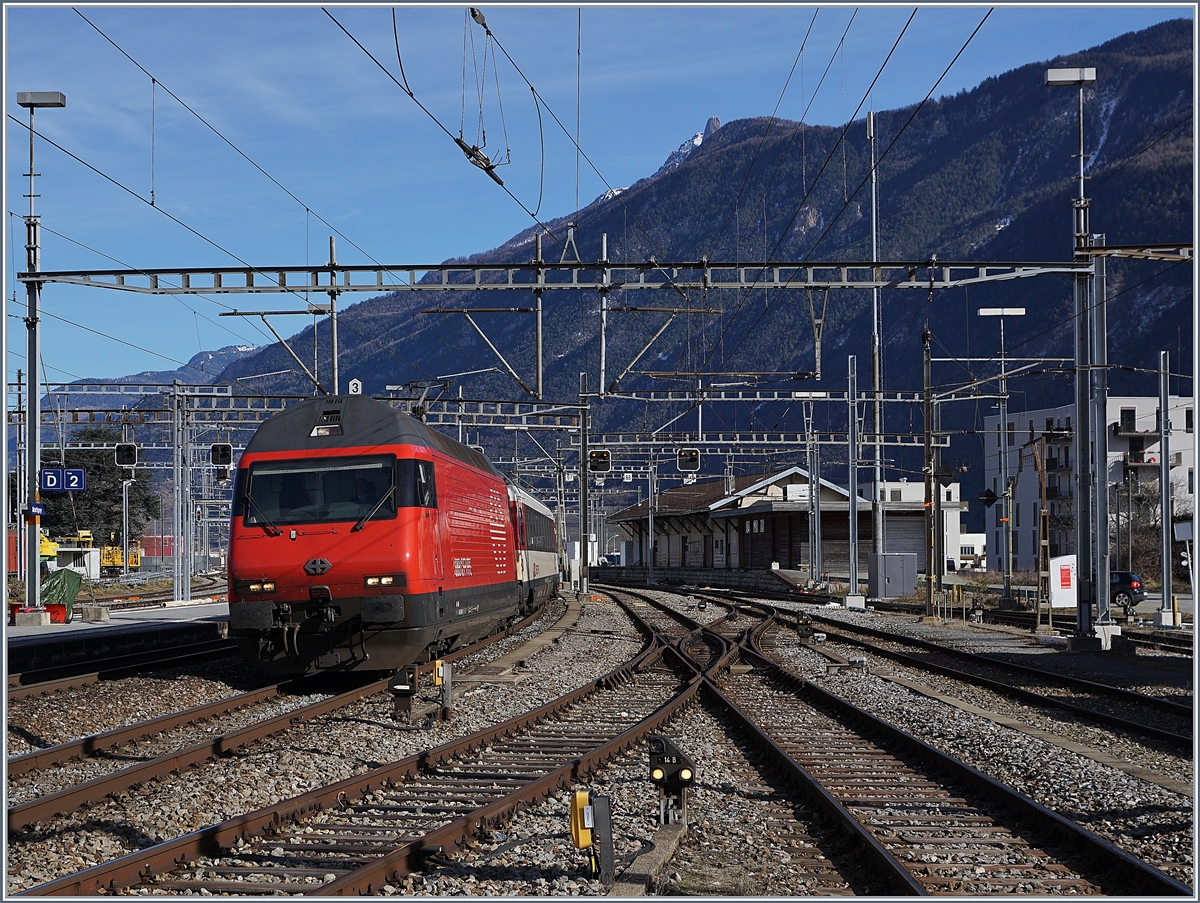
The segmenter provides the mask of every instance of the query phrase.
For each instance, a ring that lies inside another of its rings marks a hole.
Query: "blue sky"
[[[234,265],[231,253],[259,267],[325,261],[330,221],[363,252],[338,239],[339,262],[430,263],[492,248],[533,222],[514,201],[466,160],[447,135],[316,7],[79,7],[80,12],[154,76],[159,87],[69,7],[5,5],[5,111],[25,123],[15,92],[50,89],[67,94],[68,108],[39,112],[36,129],[104,174],[174,216],[212,242],[207,242],[47,143],[37,144],[38,208],[44,228],[42,269]],[[908,6],[671,7],[483,7],[488,25],[561,121],[575,131],[578,63],[580,143],[604,179],[582,161],[576,182],[576,151],[543,110],[545,159],[531,92],[501,53],[487,67],[483,116],[488,152],[512,159],[497,170],[515,195],[544,219],[567,214],[613,186],[622,187],[653,173],[670,153],[715,115],[723,122],[772,113],[811,24],[813,29],[777,113],[814,124],[840,124],[852,114],[914,9]],[[43,360],[51,381],[173,368],[202,349],[270,340],[248,322],[216,316],[223,306],[207,298],[163,298],[53,285],[44,290]],[[1166,19],[1192,16],[1192,6],[1070,6],[998,6],[935,92],[949,95],[1017,66],[1079,51]],[[397,7],[396,20],[405,73],[417,98],[450,131],[476,144],[480,120],[475,70],[485,48],[482,29],[465,25],[465,6]],[[890,109],[921,101],[983,18],[987,6],[921,7],[863,109]],[[12,278],[22,263],[28,143],[27,129],[6,119],[5,298],[9,313],[8,379],[24,366],[23,287]],[[398,77],[390,7],[329,7],[330,13]],[[164,87],[175,93],[296,197],[297,203],[170,97]]]

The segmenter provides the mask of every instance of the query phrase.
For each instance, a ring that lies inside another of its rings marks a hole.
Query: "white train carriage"
[[[517,576],[523,601],[528,605],[539,604],[557,594],[560,580],[556,525],[552,511],[532,495],[509,484],[509,496],[517,538]]]

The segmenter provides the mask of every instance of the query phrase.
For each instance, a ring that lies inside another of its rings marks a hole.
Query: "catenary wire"
[[[714,256],[721,239],[746,187],[756,162],[775,122],[775,118],[797,67],[800,61],[820,9],[819,6],[814,12],[801,45],[763,132],[742,181],[730,207],[711,245],[709,256]]]
[[[914,108],[912,113],[893,139],[877,160],[872,170],[876,169],[882,161],[896,144],[953,66],[961,56],[994,11],[994,6],[986,13],[921,102]],[[778,289],[774,296],[765,306],[763,311],[725,357],[725,363],[740,348],[745,339],[758,325],[787,289],[792,277]],[[809,261],[816,249],[848,206],[848,201],[832,219],[805,257],[805,262]],[[772,259],[803,208],[803,199],[793,216],[783,231],[771,254]],[[886,59],[875,77],[855,112],[862,106],[887,64]],[[859,191],[870,177],[869,172],[850,197],[856,197]],[[839,141],[844,141],[850,122],[842,130]],[[828,163],[836,149],[837,145],[825,162]],[[888,56],[890,58],[895,49],[894,45]],[[820,179],[820,172],[814,182]]]
[[[149,201],[132,189],[118,181],[34,129],[34,134],[101,177],[149,206]],[[154,209],[202,240],[231,257],[247,268],[265,277],[267,273],[243,260],[235,254],[177,218],[161,207],[153,206]],[[366,336],[361,337],[386,353],[428,377],[432,376],[420,366],[408,361]],[[232,312],[236,309],[215,299],[210,299],[214,303]],[[28,125],[8,114],[8,118],[27,129]],[[298,292],[291,289],[288,293],[300,300],[305,300]],[[357,335],[363,335],[347,325],[349,329]],[[339,324],[346,322],[339,318]]]
[[[840,143],[845,140],[845,136],[854,117],[845,124],[838,139],[831,148],[810,186],[804,188],[802,197],[791,218],[782,231],[778,240],[767,258],[767,262],[774,257],[805,205],[809,197],[814,193],[822,175],[832,160]],[[724,340],[736,319],[754,290],[757,279],[754,284],[740,292],[733,311],[727,320],[726,324],[717,341],[709,351],[704,363],[707,364],[712,358],[718,347],[721,349],[724,361],[735,353],[740,346],[742,339],[726,354],[724,350]],[[879,68],[870,86],[856,109],[856,113],[862,106],[874,85],[878,80],[907,30],[916,12],[915,9],[893,44],[887,56]],[[831,57],[821,78],[809,101],[810,108],[815,99],[828,74],[839,49],[844,41],[853,21],[852,17]],[[777,164],[759,202],[760,206],[765,200],[766,194],[788,151],[796,135],[802,127],[803,114],[800,122],[793,132],[786,147]],[[814,253],[825,233],[823,233],[806,257],[806,261]],[[766,313],[774,302],[772,301],[767,303],[763,313],[756,321],[755,325]],[[738,231],[739,240],[742,233]],[[804,115],[807,115],[807,107]]]

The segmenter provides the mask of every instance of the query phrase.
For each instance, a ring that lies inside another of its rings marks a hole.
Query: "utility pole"
[[[328,291],[330,302],[332,361],[332,381],[333,395],[338,396],[340,392],[338,357],[338,336],[336,303],[339,292],[335,287],[336,279],[336,261],[335,236],[329,236],[329,245],[330,287]]]
[[[858,493],[857,475],[858,465],[858,417],[856,356],[851,354],[848,358],[848,469],[849,587],[845,602],[846,607],[865,607],[864,597],[859,593],[858,572],[858,511],[857,507]]]
[[[883,553],[883,510],[881,497],[882,467],[882,448],[879,438],[883,431],[883,417],[881,393],[881,332],[879,294],[879,287],[872,287],[872,365],[873,419],[875,439],[873,450],[872,546],[872,551],[877,554]],[[878,260],[877,227],[877,178],[875,152],[874,113],[868,112],[867,125],[870,152],[871,174],[871,250],[872,262]]]
[[[652,586],[654,582],[655,537],[654,526],[655,497],[656,489],[656,463],[651,462],[649,474],[649,498],[648,519],[649,537],[647,585]]]
[[[1108,487],[1107,370],[1106,275],[1106,259],[1102,257],[1093,257],[1093,267],[1098,269],[1095,281],[1095,302],[1092,307],[1093,367],[1094,388],[1092,401],[1094,493],[1096,512],[1095,553],[1097,622],[1103,625],[1111,625],[1110,570],[1111,543],[1109,526]],[[1105,235],[1092,236],[1092,246],[1105,244]]]
[[[1093,524],[1092,411],[1092,364],[1090,326],[1092,322],[1090,309],[1095,269],[1079,272],[1073,277],[1075,348],[1075,406],[1076,420],[1073,447],[1076,458],[1076,543],[1078,592],[1076,630],[1079,636],[1093,634],[1091,607],[1095,596],[1093,557]],[[1074,200],[1074,261],[1087,264],[1092,256],[1087,251],[1090,243],[1089,202],[1085,190],[1084,115],[1084,88],[1096,80],[1095,68],[1047,69],[1046,82],[1047,86],[1075,86],[1078,93],[1078,195]],[[1108,586],[1101,589],[1107,594]]]
[[[927,322],[922,334],[923,350],[923,376],[924,398],[923,404],[924,440],[925,509],[926,523],[926,617],[933,617],[935,613],[933,590],[935,543],[933,509],[934,477],[933,452],[931,364],[931,334]]]
[[[535,255],[534,262],[537,267],[535,287],[533,291],[535,298],[535,318],[536,371],[535,396],[540,401],[543,397],[543,301],[542,297],[545,283],[545,271],[543,267],[542,242],[542,233],[538,232],[535,236]]]
[[[40,395],[37,376],[40,359],[40,298],[42,283],[32,279],[26,283],[27,311],[25,320],[27,331],[26,365],[29,376],[29,395],[26,420],[26,508],[24,513],[26,528],[26,606],[41,607],[40,580],[40,513],[39,476],[41,457],[40,426]],[[62,108],[66,106],[65,94],[57,92],[18,92],[17,104],[29,110],[29,199],[29,214],[25,217],[26,233],[26,273],[37,273],[40,269],[40,219],[35,213],[35,179],[37,175],[34,163],[34,116],[36,108]]]
[[[587,371],[580,373],[579,389],[580,399],[580,503],[579,513],[580,533],[580,593],[585,595],[588,591],[588,564],[590,549],[588,491],[590,478],[588,438],[589,420],[589,403],[587,383]]]
[[[1159,465],[1162,599],[1160,609],[1155,618],[1155,627],[1180,627],[1179,620],[1173,607],[1171,546],[1172,540],[1172,513],[1169,450],[1171,427],[1169,416],[1169,351],[1159,351]]]

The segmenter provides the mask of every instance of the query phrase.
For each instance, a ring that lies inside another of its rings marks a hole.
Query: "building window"
[[[1029,441],[1033,442],[1035,438],[1034,424],[1031,419],[1029,422]]]
[[[1053,432],[1054,428],[1054,421],[1052,417],[1048,417],[1046,420],[1046,432]]]
[[[996,430],[996,436],[997,448],[1002,447],[1002,441],[1001,437],[1002,431],[1002,426],[998,422]]]
[[[1187,433],[1192,433],[1194,430],[1194,419],[1193,408],[1189,407],[1185,411],[1185,429]]]
[[[1001,548],[1000,543],[999,532],[997,529],[994,533],[994,544],[993,548],[997,550],[997,555],[998,557]],[[1000,562],[1001,567],[1003,566],[1003,562]]]
[[[1007,422],[1007,446],[1013,446],[1015,441],[1014,428],[1014,422]]]
[[[1020,514],[1021,508],[1020,503],[1016,503],[1014,507],[1015,511],[1015,521],[1014,526],[1019,527],[1021,522],[1021,518]]]
[[[1194,473],[1193,468],[1188,468],[1188,494],[1194,494]]]
[[[1069,415],[1065,417],[1065,428],[1067,431],[1071,431],[1071,418]]]
[[[901,500],[902,491],[898,489],[893,489],[889,491],[891,496],[890,500],[893,502],[900,502]]]
[[[968,545],[964,546],[960,546],[960,556],[965,557],[973,557],[975,554],[975,547],[972,545]]]
[[[1131,433],[1136,431],[1136,409],[1132,408],[1120,408],[1120,431],[1126,433]]]
[[[951,503],[952,499],[952,490],[948,489],[946,491],[946,501]]]

